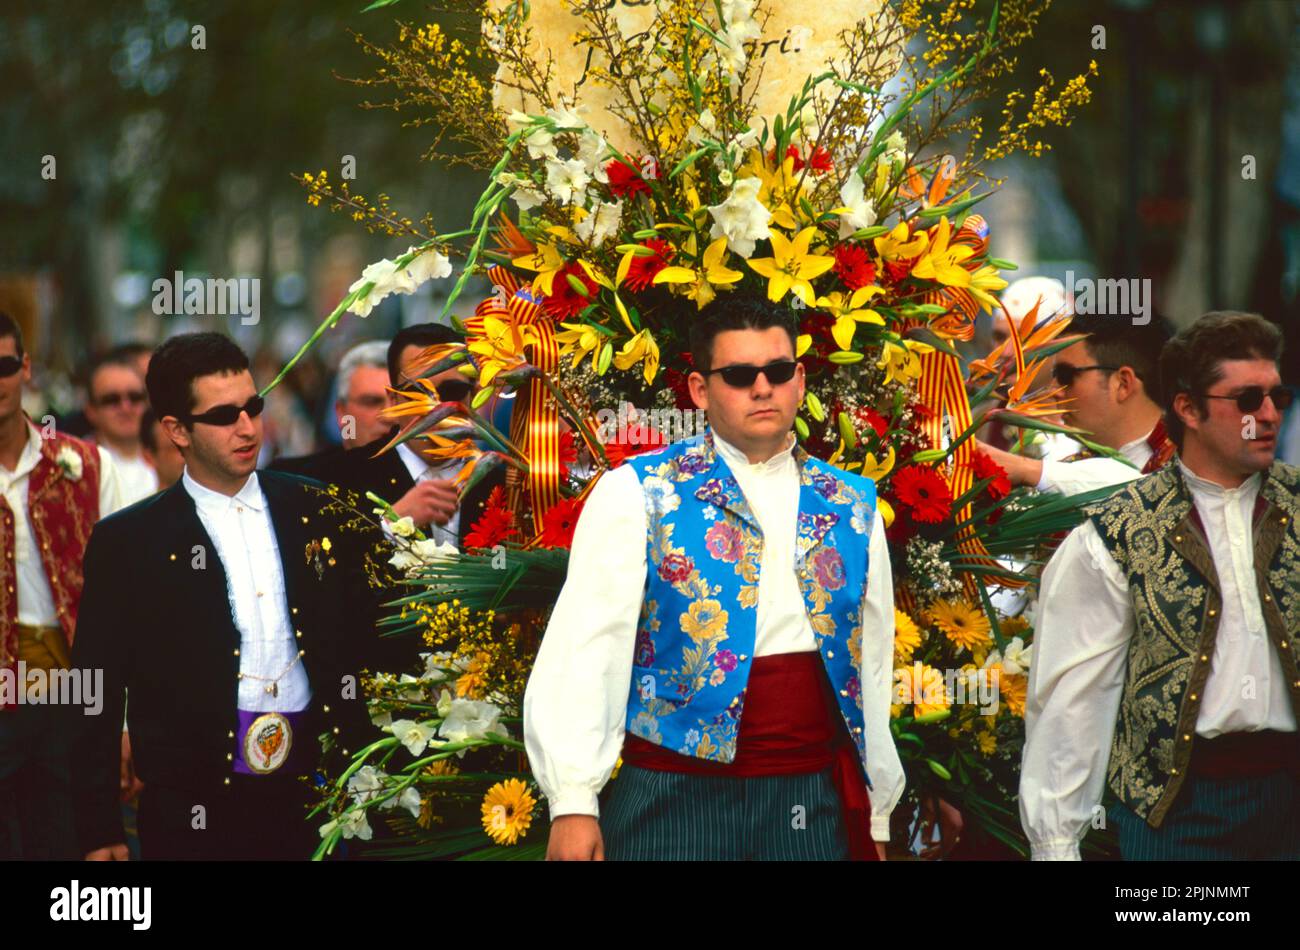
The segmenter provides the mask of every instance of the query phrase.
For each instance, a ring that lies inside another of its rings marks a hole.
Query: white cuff
[[[871,817],[871,834],[874,841],[881,842],[888,842],[890,839],[890,815],[877,815]]]
[[[1079,842],[1075,839],[1057,838],[1039,842],[1031,842],[1031,861],[1081,861]]]
[[[572,814],[587,815],[594,817],[599,817],[599,810],[596,792],[583,788],[564,789],[557,794],[555,798],[549,801],[549,810],[552,821],[559,817]]]
[[[1043,459],[1041,463],[1041,471],[1040,478],[1035,488],[1039,491],[1048,491],[1053,490],[1052,482],[1049,478],[1049,467],[1056,463],[1047,459]]]

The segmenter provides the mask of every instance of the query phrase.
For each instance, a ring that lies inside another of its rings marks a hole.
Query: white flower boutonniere
[[[74,482],[79,481],[83,474],[83,462],[79,453],[72,446],[65,445],[59,451],[56,458],[56,463],[67,479]]]

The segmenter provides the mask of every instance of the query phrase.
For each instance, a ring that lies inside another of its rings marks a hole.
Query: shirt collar
[[[729,443],[714,430],[712,434],[716,448],[734,474],[741,471],[756,474],[771,474],[783,470],[792,459],[796,440],[793,432],[787,434],[787,440],[784,448],[764,462],[750,463],[744,452]]]
[[[186,466],[182,476],[182,483],[199,508],[208,513],[223,513],[237,503],[261,512],[265,506],[265,497],[261,490],[256,471],[251,473],[244,485],[234,496],[228,496],[205,487],[193,479]]]
[[[1191,489],[1203,494],[1228,499],[1238,497],[1245,494],[1252,494],[1257,491],[1262,480],[1262,473],[1256,472],[1235,488],[1228,488],[1199,476],[1188,467],[1179,456],[1177,462],[1185,481]]]
[[[1150,458],[1153,453],[1149,440],[1150,432],[1148,434],[1121,446],[1118,451],[1127,460],[1139,466],[1143,466]]]

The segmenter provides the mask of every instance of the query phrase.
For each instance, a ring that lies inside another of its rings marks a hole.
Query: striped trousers
[[[847,860],[848,852],[842,806],[828,769],[808,774],[738,777],[689,774],[640,768],[625,763],[608,787],[609,794],[600,819],[606,859],[628,861]]]
[[[1112,804],[1107,815],[1118,831],[1121,855],[1124,860],[1300,860],[1300,782],[1286,771],[1264,776],[1245,778],[1210,778],[1190,776],[1159,829],[1153,829],[1124,804]]]

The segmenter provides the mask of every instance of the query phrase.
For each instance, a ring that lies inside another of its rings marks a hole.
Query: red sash
[[[851,860],[878,860],[870,832],[870,804],[865,781],[857,753],[831,693],[820,655],[813,651],[756,657],[753,661],[746,690],[735,758],[732,763],[709,761],[677,753],[626,733],[622,753],[624,763],[643,768],[692,774],[741,777],[805,774],[830,768],[844,811]]]

